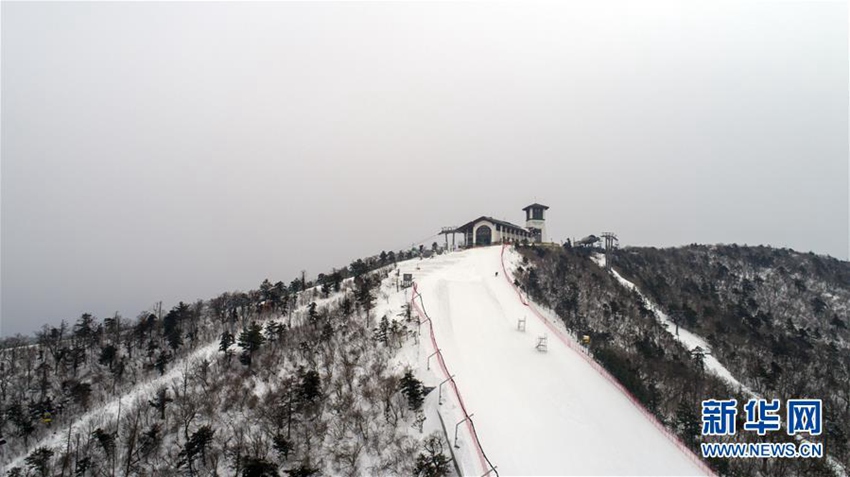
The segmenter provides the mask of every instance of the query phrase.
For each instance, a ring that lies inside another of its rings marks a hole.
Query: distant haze
[[[161,299],[165,306],[258,286],[264,278],[288,282],[305,269],[309,277],[383,250],[400,250],[421,239],[430,244],[439,228],[487,215],[524,225],[522,207],[536,201],[549,205],[547,227],[556,241],[614,230],[624,245],[675,246],[694,242],[764,244],[848,258],[848,31],[846,2],[628,2],[592,1],[540,3],[159,3],[2,3],[2,323],[0,334],[31,333],[45,323],[71,322],[87,310],[102,318],[117,311],[131,319]]]

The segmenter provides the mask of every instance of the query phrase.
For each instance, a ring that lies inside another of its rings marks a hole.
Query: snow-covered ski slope
[[[455,384],[467,412],[473,416],[475,428],[482,448],[501,476],[518,475],[707,475],[707,468],[660,429],[615,385],[581,355],[580,346],[568,347],[566,334],[524,305],[502,269],[501,247],[495,246],[457,252],[427,260],[402,262],[401,273],[412,273],[432,327],[422,326],[420,358],[435,351],[427,334],[433,329],[434,339],[450,373],[455,375]],[[471,430],[462,426],[460,448],[456,450],[463,473],[483,475],[488,469],[485,461],[476,455]],[[442,413],[452,438],[454,425],[464,417],[456,403],[444,404]],[[434,386],[446,378],[445,371],[432,360],[429,373]],[[541,336],[547,336],[547,352],[539,351],[535,346]],[[516,329],[520,318],[527,318],[525,332]],[[457,401],[456,396],[444,388],[443,395]]]

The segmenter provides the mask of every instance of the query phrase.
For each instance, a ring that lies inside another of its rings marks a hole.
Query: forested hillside
[[[288,283],[264,281],[257,290],[225,293],[212,299],[144,311],[135,318],[81,316],[71,323],[45,327],[33,337],[5,339],[0,350],[0,449],[4,476],[216,475],[267,476],[354,475],[448,475],[453,472],[445,428],[430,418],[435,398],[421,382],[430,349],[421,348],[417,324],[398,284],[400,268],[434,285],[429,299],[440,303],[442,286],[465,287],[470,277],[491,276],[489,255],[463,252],[430,261],[421,253],[383,253],[308,281],[302,276]],[[531,298],[561,320],[577,342],[659,420],[697,454],[701,441],[701,401],[712,398],[746,400],[755,394],[779,400],[806,397],[823,399],[824,433],[810,440],[824,443],[828,459],[711,459],[708,463],[722,476],[834,476],[837,463],[850,467],[850,264],[830,258],[762,247],[694,246],[671,249],[627,248],[614,252],[613,271],[605,270],[595,249],[520,245],[516,282]],[[473,316],[484,303],[482,298],[448,319],[448,309],[435,308],[443,337],[454,339],[462,320],[482,319],[482,326],[491,326],[496,311]],[[733,442],[788,442],[785,432],[745,433],[718,439]],[[705,338],[706,349],[697,349],[677,338],[677,327]],[[424,258],[397,266],[396,261],[420,256]],[[477,328],[457,347],[464,350]],[[493,445],[493,432],[481,438]],[[723,365],[735,378],[717,371]],[[465,374],[458,385],[471,382]],[[673,322],[662,321],[662,310]],[[451,364],[463,364],[459,354]]]
[[[782,399],[808,397],[824,399],[824,433],[821,437],[828,455],[848,466],[848,436],[850,432],[850,334],[848,330],[848,305],[850,301],[850,264],[829,258],[762,247],[715,247],[695,246],[674,249],[628,248],[617,251],[613,267],[684,328],[708,339],[713,355],[745,385],[765,397]],[[655,316],[638,293],[628,289],[590,258],[594,251],[584,248],[523,247],[524,265],[517,275],[520,285],[538,302],[550,308],[577,337],[589,336],[589,351],[641,401],[696,452],[701,441],[699,412],[702,399],[736,397],[740,403],[748,399],[740,389],[705,369],[702,354],[685,348]],[[731,475],[834,475],[825,459],[729,460],[712,458],[711,465],[721,473]],[[789,436],[775,433],[762,437],[738,434],[737,441],[782,441]]]
[[[0,431],[7,441],[1,448],[5,475],[61,476],[152,475],[410,475],[418,472],[440,474],[449,471],[441,438],[422,434],[422,384],[395,359],[398,351],[413,337],[407,326],[410,315],[401,309],[390,316],[374,316],[375,302],[396,286],[387,276],[397,256],[383,253],[377,258],[355,261],[349,268],[320,275],[315,284],[296,279],[289,284],[264,282],[258,290],[224,294],[213,299],[190,304],[180,303],[168,312],[146,311],[133,321],[116,315],[101,321],[87,313],[70,325],[45,326],[32,343],[21,339],[6,339],[0,352]]]

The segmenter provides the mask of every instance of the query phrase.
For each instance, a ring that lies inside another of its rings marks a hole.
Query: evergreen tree
[[[89,401],[92,393],[91,384],[87,382],[79,382],[75,380],[63,382],[63,390],[67,390],[74,402],[79,405],[85,410],[88,410]]]
[[[159,354],[155,363],[154,366],[157,369],[161,376],[163,376],[167,366],[171,359],[171,355],[166,351],[162,350]]]
[[[675,418],[675,426],[678,433],[687,446],[695,448],[700,431],[700,418],[694,410],[692,404],[687,402],[686,400],[682,400],[678,405]]]
[[[297,389],[297,393],[300,400],[307,403],[312,403],[322,396],[321,383],[321,379],[319,373],[314,370],[305,371],[303,367],[298,369],[299,381]]]
[[[327,298],[333,286],[332,277],[326,276],[323,274],[319,274],[317,281],[321,286],[321,291],[324,297]]]
[[[139,443],[139,449],[142,456],[149,456],[159,449],[162,439],[160,423],[153,423],[151,427],[140,436]],[[154,406],[153,407],[158,408],[158,406]]]
[[[92,437],[96,439],[100,445],[104,452],[106,456],[111,458],[115,449],[115,437],[113,434],[105,432],[102,428],[98,428],[92,433]]]
[[[354,280],[358,287],[356,290],[355,297],[359,305],[363,308],[368,318],[369,313],[374,306],[375,298],[371,290],[371,281],[367,278],[362,278],[364,279]]]
[[[349,268],[351,273],[355,278],[359,278],[367,273],[369,269],[367,264],[361,259],[358,259],[352,263]]]
[[[255,322],[252,322],[250,326],[242,331],[239,336],[238,344],[243,350],[249,354],[252,354],[259,349],[261,345],[266,341],[263,335],[261,326]]]
[[[281,434],[277,434],[273,439],[273,446],[280,455],[282,460],[285,461],[289,459],[289,455],[293,448],[293,443]]]
[[[425,452],[418,455],[414,469],[414,474],[418,477],[442,477],[450,475],[450,459],[443,454],[443,443],[441,438],[436,434],[428,437],[424,443]]]
[[[16,426],[16,435],[24,439],[25,446],[28,445],[29,436],[35,431],[35,427],[32,416],[21,404],[20,402],[13,402],[6,410],[6,416],[7,420]]]
[[[317,305],[315,302],[311,302],[308,306],[308,317],[311,324],[315,325],[318,321],[319,314],[317,311]]]
[[[110,344],[101,348],[100,356],[98,361],[100,365],[105,365],[109,367],[110,371],[113,369],[113,364],[115,360],[117,353],[117,349],[114,345]]]
[[[167,388],[161,386],[158,390],[154,398],[148,401],[150,406],[158,410],[160,414],[160,419],[165,420],[165,412],[166,408],[169,403],[173,402],[172,398],[168,397]]]
[[[343,280],[343,278],[342,274],[338,271],[334,271],[331,277],[332,278],[333,288],[335,292],[340,292],[341,288],[341,284]]]
[[[345,318],[350,317],[353,311],[352,303],[350,299],[346,296],[343,300],[340,307],[340,311]]]
[[[289,290],[293,295],[303,290],[303,284],[302,279],[298,278],[293,280],[292,281],[289,286]]]
[[[25,462],[32,472],[43,477],[50,475],[50,461],[54,454],[54,451],[46,447],[39,447],[29,454],[25,460]]]
[[[163,320],[163,333],[171,349],[176,351],[183,343],[181,327],[180,326],[182,321],[185,320],[190,311],[187,304],[181,302],[170,311]]]
[[[230,332],[224,331],[221,336],[219,346],[219,351],[225,352],[225,354],[229,357],[230,353],[231,355],[230,349],[231,345],[236,341],[234,337]]]
[[[389,321],[385,314],[381,319],[378,327],[374,331],[376,341],[386,345],[388,342],[390,326]]]
[[[285,325],[279,322],[275,321],[268,321],[264,329],[263,333],[265,340],[271,342],[276,341],[280,341],[283,337],[285,333],[286,329]]]
[[[204,466],[206,463],[206,451],[213,438],[214,431],[208,424],[195,431],[186,443],[183,450],[179,454],[181,458],[180,464],[188,466],[191,470],[193,461],[200,455]]]
[[[400,381],[401,389],[402,393],[407,397],[409,409],[415,411],[420,409],[424,401],[424,392],[422,382],[415,377],[410,369],[408,369]]]
[[[259,457],[245,457],[242,461],[242,471],[241,473],[242,477],[276,477],[279,475],[277,471],[277,466],[273,463]]]

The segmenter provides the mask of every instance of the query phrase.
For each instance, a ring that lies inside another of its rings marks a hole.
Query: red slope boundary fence
[[[452,375],[449,371],[439,346],[438,347],[432,321],[426,312],[424,306],[424,302],[421,294],[418,290],[417,284],[414,283],[410,305],[420,317],[420,324],[427,322],[429,327],[431,342],[441,369],[444,375],[449,382],[465,419],[466,426],[469,433],[473,439],[473,443],[479,459],[483,472],[482,476],[493,474],[498,477],[499,475],[494,465],[489,460],[484,452],[479,439],[471,416],[466,408],[461,394]],[[418,296],[420,304],[415,303]]]
[[[581,348],[579,344],[549,321],[537,308],[524,297],[506,268],[504,256],[508,245],[503,243],[500,256],[501,265],[504,277],[516,293],[522,303],[556,336],[569,348],[574,351],[580,356],[595,370],[613,385],[657,428],[687,457],[709,476],[717,475],[694,453],[686,446],[649,411],[615,378],[600,364]]]

